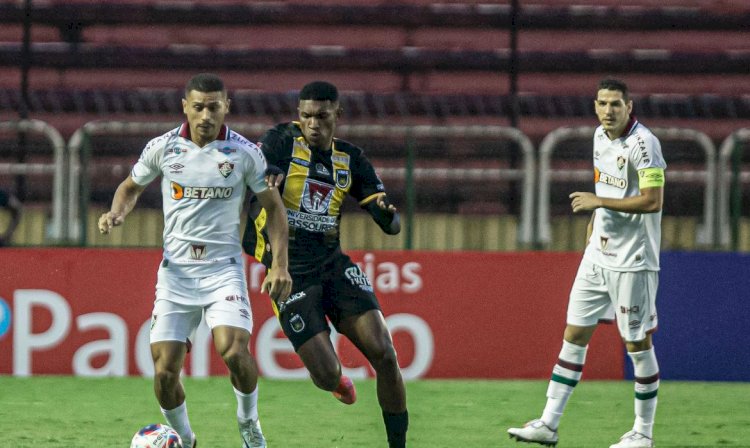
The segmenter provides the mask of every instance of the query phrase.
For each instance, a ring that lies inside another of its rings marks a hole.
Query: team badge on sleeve
[[[218,164],[219,171],[222,175],[222,176],[226,178],[232,173],[234,168],[234,164],[229,162],[230,161],[226,160],[223,162]]]

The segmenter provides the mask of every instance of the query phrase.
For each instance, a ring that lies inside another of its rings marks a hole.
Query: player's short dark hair
[[[603,89],[608,90],[617,91],[621,92],[624,100],[628,102],[629,94],[629,90],[627,85],[624,81],[614,78],[605,78],[600,81],[597,88],[597,91]]]
[[[335,85],[324,81],[314,81],[305,85],[301,90],[299,96],[299,100],[327,101],[336,102],[338,99],[338,91]]]
[[[185,95],[187,96],[190,91],[209,92],[224,92],[225,90],[224,83],[220,77],[211,73],[199,73],[191,78],[188,82],[185,88]]]

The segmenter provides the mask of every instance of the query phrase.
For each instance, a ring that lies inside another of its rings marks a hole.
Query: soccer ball
[[[181,439],[177,432],[169,426],[157,423],[146,426],[137,431],[132,439],[130,448],[183,448],[183,444]]]

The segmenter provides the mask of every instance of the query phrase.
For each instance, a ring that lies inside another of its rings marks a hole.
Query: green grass
[[[47,447],[83,448],[93,446],[127,447],[132,434],[144,424],[163,421],[154,397],[150,379],[134,378],[87,379],[67,377],[16,378],[4,376],[0,378],[0,444],[3,448]],[[410,419],[409,446],[413,448],[457,448],[521,447],[507,438],[506,429],[538,416],[544,404],[547,381],[424,381],[408,382]],[[386,447],[385,436],[372,381],[357,381],[358,403],[347,407],[306,381],[281,381],[261,380],[260,399],[261,420],[271,448],[351,448]],[[660,388],[655,437],[657,447],[750,447],[750,383],[664,382]],[[561,424],[559,448],[606,448],[631,427],[633,416],[633,384],[625,381],[609,382],[583,380],[575,391]],[[236,403],[227,378],[185,379],[191,421],[202,448],[239,447],[239,440],[234,416]]]

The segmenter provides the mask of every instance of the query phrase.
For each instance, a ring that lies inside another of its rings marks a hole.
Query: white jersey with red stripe
[[[203,147],[196,145],[190,138],[190,126],[186,123],[148,142],[131,173],[132,178],[138,185],[146,185],[160,175],[164,218],[164,265],[179,277],[206,277],[230,263],[241,264],[243,259],[240,237],[240,215],[247,187],[257,194],[267,189],[264,179],[266,164],[265,158],[257,146],[224,125],[221,129],[217,139]]]
[[[593,231],[585,252],[584,258],[600,266],[616,271],[658,271],[661,234],[661,212],[651,213],[625,213],[598,207],[595,212]],[[593,152],[596,196],[619,199],[640,195],[639,172],[646,174],[649,168],[666,169],[666,164],[662,154],[660,143],[651,131],[632,117],[621,137],[611,140],[600,125],[594,133]]]

